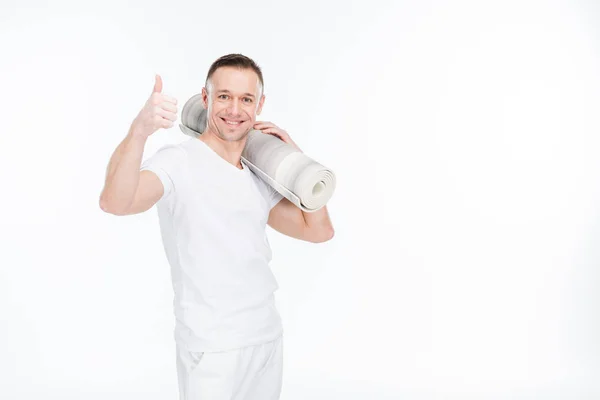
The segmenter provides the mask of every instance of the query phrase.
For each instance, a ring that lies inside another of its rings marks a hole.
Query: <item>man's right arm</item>
[[[156,174],[150,171],[140,171],[140,167],[146,138],[133,135],[130,131],[126,138],[122,141],[113,154],[108,165],[104,189],[100,197],[100,206],[103,211],[116,215],[125,215],[136,214],[150,209],[162,196],[164,189],[160,180]]]
[[[172,127],[177,117],[177,100],[162,93],[162,79],[157,75],[153,91],[149,99],[133,122],[127,135],[112,155],[107,168],[105,183],[99,202],[101,210],[116,215],[126,215],[139,213],[149,209],[163,196],[164,188],[158,176],[153,172],[145,170],[140,171],[144,147],[148,137],[158,129]]]

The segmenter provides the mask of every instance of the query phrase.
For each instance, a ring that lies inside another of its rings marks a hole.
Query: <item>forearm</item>
[[[332,238],[334,234],[334,229],[331,222],[328,212],[327,207],[325,206],[317,211],[313,212],[306,212],[302,211],[303,216],[308,230],[310,231],[320,239],[324,240],[328,240]]]
[[[100,198],[100,205],[103,210],[110,210],[117,211],[126,209],[133,201],[138,186],[141,162],[147,137],[137,136],[133,134],[133,126],[126,136],[116,149],[110,159],[107,169],[105,180],[105,185]]]

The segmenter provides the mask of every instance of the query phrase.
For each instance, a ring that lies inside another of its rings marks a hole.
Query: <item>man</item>
[[[312,213],[304,213],[251,172],[241,158],[249,130],[254,129],[270,134],[299,149],[286,131],[269,122],[256,121],[265,101],[262,72],[253,60],[240,54],[230,54],[220,58],[210,67],[202,93],[203,104],[207,111],[207,126],[202,135],[175,145],[165,145],[141,165],[146,138],[159,129],[172,127],[177,118],[177,100],[162,93],[162,79],[157,75],[153,93],[133,122],[127,135],[111,157],[100,202],[103,211],[117,215],[128,215],[144,212],[157,203],[162,239],[171,270],[174,292],[175,333],[180,400],[261,399],[279,399],[282,385],[282,347],[283,331],[280,317],[275,307],[274,294],[278,286],[269,266],[271,251],[266,234],[266,225],[293,238],[318,243],[332,239],[333,229],[326,207]]]

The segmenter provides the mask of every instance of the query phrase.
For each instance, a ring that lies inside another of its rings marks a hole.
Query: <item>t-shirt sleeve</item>
[[[269,209],[271,209],[276,205],[280,202],[279,201],[283,199],[283,196],[278,192],[271,186],[265,182],[264,184],[265,184],[267,191],[267,200],[269,205]]]
[[[147,170],[154,172],[159,178],[163,186],[164,192],[159,202],[168,197],[175,192],[177,183],[181,175],[184,163],[185,152],[179,146],[172,144],[167,144],[160,148],[151,156],[141,163],[140,171]]]

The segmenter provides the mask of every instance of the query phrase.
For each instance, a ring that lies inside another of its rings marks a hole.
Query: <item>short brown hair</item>
[[[210,66],[206,79],[206,86],[209,80],[217,69],[221,67],[235,67],[241,69],[252,69],[258,76],[262,91],[264,91],[264,84],[262,72],[259,66],[250,58],[241,54],[236,53],[232,54],[225,55],[219,58]]]

